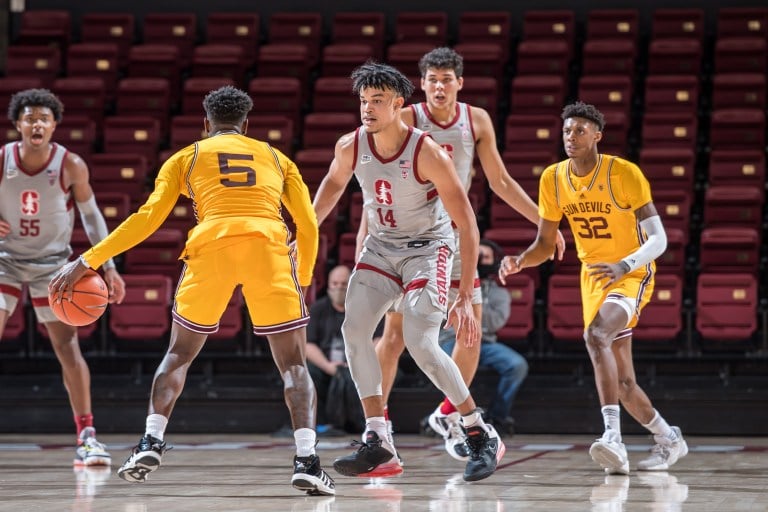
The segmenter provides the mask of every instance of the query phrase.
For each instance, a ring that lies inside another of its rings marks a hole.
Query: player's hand
[[[0,218],[0,238],[3,238],[9,234],[11,230],[10,224],[4,220]]]
[[[555,258],[559,261],[562,261],[566,245],[562,232],[558,229],[556,240],[556,248],[555,252],[550,258],[550,260],[554,260]]]
[[[626,272],[623,266],[619,263],[613,264],[607,263],[587,264],[588,276],[589,276],[598,281],[606,281],[602,288],[604,290],[610,287],[614,283],[624,276]]]
[[[456,300],[449,310],[445,327],[452,327],[456,333],[456,338],[457,342],[462,342],[467,348],[471,348],[474,344],[479,342],[481,333],[480,326],[475,317],[471,302],[471,293],[468,297],[458,296]]]
[[[502,284],[506,284],[505,281],[505,277],[509,275],[518,273],[523,269],[522,264],[522,256],[518,255],[519,256],[505,256],[502,260],[500,264],[498,273],[499,279]]]
[[[104,278],[109,290],[109,298],[108,296],[109,303],[113,303],[120,304],[125,296],[125,282],[114,267],[104,271]]]
[[[55,302],[60,303],[62,299],[70,301],[72,300],[74,285],[79,279],[83,277],[88,270],[78,259],[65,264],[65,265],[53,275],[48,287],[49,291],[49,295],[55,294]]]

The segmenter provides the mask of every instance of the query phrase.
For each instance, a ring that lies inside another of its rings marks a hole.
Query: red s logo
[[[376,180],[374,185],[375,191],[375,199],[378,204],[389,206],[393,204],[393,200],[391,192],[392,188],[391,184],[385,180]]]

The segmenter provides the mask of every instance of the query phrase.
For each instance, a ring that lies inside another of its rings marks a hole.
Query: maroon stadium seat
[[[704,18],[704,13],[703,9],[693,8],[682,9],[664,8],[658,8],[653,11],[651,37],[652,40],[664,39],[690,39],[702,43],[705,29]]]
[[[523,41],[530,41],[537,40],[544,43],[552,43],[557,42],[559,47],[562,44],[566,51],[566,66],[571,61],[575,38],[575,13],[571,10],[529,10],[524,13],[523,28]]]
[[[758,270],[760,246],[760,234],[755,228],[733,227],[713,227],[703,229],[701,233],[699,263],[702,272],[726,273],[747,273],[756,274]]]
[[[317,79],[315,83],[312,105],[313,112],[355,112],[359,107],[360,101],[358,97],[353,94],[349,77],[329,77],[325,76]]]
[[[507,11],[465,11],[460,14],[459,22],[458,41],[459,45],[469,43],[477,43],[496,46],[500,51],[500,65],[505,65],[509,59],[512,33],[511,22],[511,13]],[[465,62],[465,75],[467,68],[468,63]]]
[[[664,189],[653,191],[653,198],[654,204],[661,218],[665,228],[674,228],[682,230],[686,235],[686,244],[688,239],[687,235],[690,229],[690,219],[692,202],[694,193],[693,190],[679,189]]]
[[[728,149],[743,150],[749,150],[765,147],[765,112],[761,109],[753,109],[720,109],[712,111],[709,138],[712,150]]]
[[[292,121],[288,118],[283,116],[265,115],[252,115],[248,116],[248,135],[254,138],[267,142],[274,147],[290,158],[293,153],[293,144],[294,130]]]
[[[557,115],[510,114],[506,119],[505,138],[504,148],[508,151],[523,149],[527,151],[540,151],[558,154],[561,143],[561,118]]]
[[[587,40],[626,40],[636,44],[638,39],[640,30],[639,10],[635,9],[593,9],[588,12],[587,27]]]
[[[713,75],[712,109],[743,108],[754,108],[763,109],[766,105],[766,78],[764,74],[756,73],[728,73]]]
[[[171,321],[170,309],[172,298],[172,279],[166,275],[140,274],[123,274],[126,286],[126,296],[122,303],[110,306],[109,327],[112,333],[119,338],[127,340],[157,340],[164,337],[169,330]]]
[[[83,77],[72,76],[55,79],[52,89],[65,106],[65,120],[71,115],[86,116],[94,122],[100,139],[101,129],[103,122],[106,98],[106,91],[103,79],[99,77]]]
[[[307,49],[307,63],[310,69],[318,65],[322,40],[322,15],[318,12],[275,12],[270,16],[269,25],[269,41],[270,45],[277,43],[299,44]],[[259,76],[264,74],[259,71]]]
[[[300,130],[302,125],[301,109],[304,101],[302,95],[302,85],[297,78],[285,77],[256,77],[250,81],[248,91],[254,103],[253,111],[258,112],[263,115],[278,115],[288,117],[292,122],[295,130]]]
[[[143,34],[142,38],[143,44],[157,45],[169,44],[179,48],[179,66],[184,69],[190,66],[192,51],[197,39],[197,14],[193,12],[150,12],[145,15],[143,21]]]
[[[352,113],[343,112],[339,113],[313,113],[309,114],[305,117],[305,121],[302,140],[302,145],[304,149],[315,148],[333,148],[340,136],[352,131],[359,125],[359,119],[358,115]]]
[[[721,226],[726,227],[749,227],[760,230],[761,229],[764,191],[754,187],[745,185],[711,185],[706,189],[704,204],[704,226],[709,227]]]
[[[338,263],[353,268],[356,262],[355,257],[357,233],[355,232],[346,232],[340,234],[338,244]]]
[[[113,13],[102,12],[100,13],[84,13],[81,19],[80,29],[81,33],[81,43],[106,43],[115,44],[118,49],[118,64],[121,69],[127,65],[129,48],[135,41],[135,17],[133,13],[125,12],[117,12]]]
[[[326,176],[330,164],[334,157],[334,152],[333,147],[326,147],[328,148],[304,149],[297,151],[294,160],[300,172],[305,183],[308,187],[312,196],[313,196],[322,180]]]
[[[631,78],[634,76],[634,70],[636,62],[636,44],[630,39],[592,39],[586,41],[583,48],[582,71],[584,75],[625,75]]]
[[[224,44],[219,43],[215,44],[198,45],[193,50],[191,70],[191,76],[198,77],[218,77],[232,80],[237,87],[243,87],[245,80],[245,75],[248,65],[241,46],[233,44]]]
[[[697,117],[695,112],[686,113],[678,112],[651,112],[643,115],[642,135],[643,147],[658,147],[691,149],[695,147],[697,132]]]
[[[343,77],[349,82],[349,77],[353,70],[367,60],[372,57],[372,48],[367,44],[345,43],[336,43],[324,46],[322,50],[321,67],[323,77]]]
[[[689,235],[687,230],[684,231],[678,228],[664,226],[667,237],[667,247],[664,253],[656,259],[657,271],[660,273],[676,275],[682,278],[684,275],[686,260],[686,254],[685,250]]]
[[[55,134],[55,141],[63,145],[70,151],[78,154],[87,162],[93,152],[95,143],[98,139],[98,133],[95,121],[87,116],[79,115],[66,115],[57,126]]]
[[[538,196],[540,175],[547,166],[556,162],[557,158],[557,153],[524,151],[518,151],[511,147],[509,151],[505,151],[502,156],[506,168],[511,177],[513,178],[522,186],[526,193],[536,201]]]
[[[649,46],[648,73],[652,75],[684,75],[691,74],[698,75],[701,69],[702,57],[702,47],[699,41],[692,39],[659,39],[651,41]]]
[[[705,341],[741,341],[753,335],[757,328],[757,320],[758,284],[753,275],[728,273],[724,274],[710,273],[704,273],[699,275],[697,283],[696,304],[696,329]]]
[[[463,57],[463,72],[464,76],[476,76],[499,77],[503,76],[505,69],[506,61],[503,49],[498,44],[491,42],[463,42],[455,45],[453,49]]]
[[[119,81],[117,91],[115,113],[121,116],[145,116],[154,118],[159,122],[160,137],[164,139],[168,134],[170,103],[170,85],[168,80],[164,78],[127,77]]]
[[[528,336],[534,327],[535,286],[534,281],[530,276],[523,274],[506,276],[504,286],[507,290],[511,299],[510,315],[504,326],[496,333],[499,341],[507,343],[515,341],[526,340]]]
[[[379,60],[383,57],[386,33],[385,16],[384,12],[336,12],[333,17],[332,28],[332,44],[337,45],[353,44],[358,45],[367,45],[370,49],[370,56]]]
[[[651,183],[654,191],[680,189],[692,191],[693,187],[695,168],[695,152],[689,148],[663,148],[647,147],[640,150],[638,164]]]
[[[132,153],[106,153],[92,155],[89,161],[90,171],[90,180],[98,200],[101,192],[123,192],[133,198],[141,197],[145,190],[148,171],[145,157]]]
[[[119,47],[114,43],[86,43],[74,44],[69,47],[67,54],[67,77],[97,78],[102,79],[107,102],[111,102],[115,99],[118,77],[120,76]]]
[[[464,76],[464,84],[460,94],[461,101],[469,104],[473,106],[482,108],[486,110],[490,116],[493,123],[496,123],[498,116],[499,88],[498,79],[490,77],[470,76]]]
[[[718,39],[715,44],[715,62],[714,69],[715,73],[761,73],[765,69],[768,58],[767,42],[765,38],[751,37],[733,37],[735,38]]]
[[[576,342],[578,347],[583,347],[583,338],[584,328],[580,287],[580,278],[578,274],[572,274],[562,275],[556,274],[549,277],[547,300],[547,329],[556,341]]]
[[[708,184],[713,185],[747,185],[759,190],[764,189],[766,167],[765,160],[765,155],[761,148],[750,150],[712,150],[709,156],[709,169]]]
[[[22,12],[19,32],[15,44],[54,45],[64,53],[71,38],[71,13],[66,10],[43,10],[29,9]]]
[[[219,44],[238,45],[242,50],[242,58],[246,68],[253,66],[255,62],[260,35],[260,17],[258,12],[210,12],[207,17],[206,24],[206,43],[211,44]]]
[[[129,61],[127,71],[128,77],[163,78],[169,80],[170,101],[175,106],[178,102],[180,93],[181,77],[181,70],[179,49],[173,44],[143,44],[132,46],[129,51]]]
[[[602,113],[611,112],[620,112],[629,117],[632,104],[632,84],[629,76],[619,75],[582,75],[579,81],[579,91],[578,96],[580,100],[596,106]]]
[[[682,297],[683,287],[682,278],[678,275],[660,274],[655,275],[655,284],[653,294],[649,302],[643,309],[637,326],[633,328],[633,340],[645,343],[661,344],[673,342],[684,328],[682,311],[683,301]]]
[[[694,75],[654,75],[646,77],[645,86],[645,106],[646,112],[671,112],[696,113],[699,96],[699,77]]]
[[[522,75],[514,77],[511,84],[510,114],[554,114],[559,115],[567,95],[567,87],[561,76],[555,75]]]
[[[133,152],[142,155],[146,158],[149,169],[154,170],[157,163],[157,154],[160,138],[160,127],[159,122],[156,118],[147,116],[112,116],[105,118],[104,127],[104,152],[129,153]]]
[[[725,7],[719,9],[717,16],[717,38],[720,39],[738,37],[756,37],[765,39],[768,38],[768,8],[764,7]]]
[[[126,273],[139,274],[163,274],[176,281],[179,276],[182,265],[179,259],[184,246],[184,234],[180,230],[168,228],[160,228],[148,238],[135,247],[125,253],[124,265]]]
[[[54,46],[20,45],[8,46],[5,69],[6,77],[21,78],[35,78],[40,80],[43,87],[50,88],[52,83],[60,74],[62,70],[61,59],[62,52]]]
[[[402,11],[396,14],[395,27],[395,43],[407,42],[412,43],[416,42],[429,44],[433,47],[443,46],[447,43],[448,31],[448,14],[444,11],[418,12],[410,12]]]
[[[565,80],[568,76],[571,57],[571,50],[569,44],[563,40],[529,39],[521,42],[518,46],[516,70],[518,75],[559,75]]]

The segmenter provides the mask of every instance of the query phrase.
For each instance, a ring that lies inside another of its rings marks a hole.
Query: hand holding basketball
[[[61,274],[67,267],[66,265],[54,278],[49,286],[49,293],[48,298],[51,309],[59,320],[69,325],[76,326],[81,326],[89,324],[97,320],[104,312],[109,300],[109,292],[106,284],[99,274],[92,270],[82,267],[82,276],[75,281],[70,294],[63,284],[67,281],[61,278]]]

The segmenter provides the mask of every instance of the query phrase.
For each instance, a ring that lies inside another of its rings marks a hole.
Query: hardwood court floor
[[[291,440],[259,435],[171,435],[166,440],[175,447],[165,455],[162,466],[145,484],[128,484],[114,474],[139,436],[107,435],[99,438],[108,444],[114,460],[112,470],[72,470],[71,436],[56,435],[0,435],[0,511],[143,512],[249,511],[290,512],[439,512],[581,511],[598,512],[639,511],[768,511],[768,438],[687,438],[691,452],[667,473],[633,473],[628,477],[605,476],[587,454],[591,436],[517,436],[505,439],[507,452],[494,476],[471,485],[462,480],[463,463],[450,458],[437,440],[413,435],[396,435],[396,442],[405,464],[405,473],[398,478],[377,480],[343,477],[331,469],[333,458],[349,453],[351,437],[322,439],[317,449],[323,463],[337,482],[336,497],[305,497],[290,486],[294,449]],[[628,436],[625,440],[633,467],[651,445],[648,437]]]

